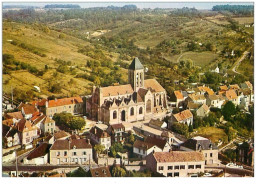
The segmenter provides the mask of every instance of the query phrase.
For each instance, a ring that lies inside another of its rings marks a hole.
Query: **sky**
[[[186,7],[200,9],[211,9],[215,5],[224,5],[228,4],[233,5],[231,4],[240,5],[253,5],[253,2],[245,2],[241,3],[237,2],[223,2],[225,3],[217,2],[90,2],[86,3],[67,1],[63,2],[63,3],[59,1],[57,2],[52,1],[50,2],[46,2],[42,3],[42,2],[38,3],[34,2],[17,2],[9,3],[11,2],[5,3],[3,1],[3,5],[22,5],[37,6],[42,7],[48,4],[77,4],[81,6],[82,8],[97,7],[105,7],[113,5],[113,6],[117,6],[121,7],[122,6],[131,4],[135,5],[139,8],[141,9],[146,8],[152,8],[150,9],[159,8],[179,8]]]

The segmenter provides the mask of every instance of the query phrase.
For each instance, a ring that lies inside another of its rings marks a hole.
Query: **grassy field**
[[[223,129],[212,127],[203,127],[201,128],[193,130],[198,132],[192,136],[200,136],[205,137],[209,139],[214,143],[217,143],[219,140],[220,139],[223,141],[227,140],[228,138],[226,134]]]
[[[254,17],[239,17],[235,18],[232,18],[240,24],[247,24],[254,23]]]
[[[218,56],[219,55],[212,52],[200,52],[202,53],[194,52],[185,52],[187,53],[183,53],[181,57],[180,56],[179,61],[184,60],[191,59],[194,63],[194,65],[203,67],[208,65],[216,59],[217,59]]]
[[[27,63],[40,70],[44,70],[46,63],[50,69],[43,74],[45,75],[39,77],[32,74],[27,71],[13,71],[9,74],[3,74],[3,91],[6,93],[10,93],[12,88],[17,88],[25,91],[32,90],[35,85],[41,87],[41,93],[35,93],[38,95],[53,95],[57,96],[62,94],[67,95],[84,95],[90,93],[92,82],[82,78],[74,78],[79,73],[86,73],[90,74],[91,70],[85,66],[88,60],[92,60],[92,58],[78,52],[78,49],[82,47],[89,46],[89,42],[67,35],[62,39],[59,38],[59,32],[52,30],[47,33],[31,25],[5,21],[3,25],[3,54],[9,54],[13,55],[16,61]],[[76,74],[65,74],[59,73],[57,78],[53,75],[59,65],[56,63],[55,59],[60,59],[66,61],[71,61],[71,65],[75,67]],[[49,80],[58,82],[62,86],[62,90],[61,94],[54,94],[49,91]],[[46,55],[45,58],[19,46],[22,43],[39,52]],[[119,72],[122,74],[122,78],[127,78],[127,70],[120,68]],[[105,51],[106,56],[112,55],[115,62],[118,55],[114,53],[112,54]],[[108,73],[110,71],[108,68],[104,68],[104,72]],[[73,79],[73,84],[68,83]],[[12,42],[16,42],[18,44],[12,44]]]

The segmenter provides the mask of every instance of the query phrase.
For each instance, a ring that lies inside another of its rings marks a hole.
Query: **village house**
[[[32,115],[32,119],[31,117],[30,120],[35,127],[36,125],[36,127],[41,129],[41,125],[46,116],[42,113],[37,111],[38,112],[36,112]]]
[[[158,138],[149,136],[147,137],[146,137],[144,141],[138,140],[138,139],[134,142],[133,149],[133,153],[142,158],[146,157],[149,154],[154,151],[157,152],[166,152],[170,150],[171,150],[171,144],[168,143],[166,139],[162,138]]]
[[[245,81],[244,83],[240,83],[242,84],[240,85],[242,89],[248,89],[248,88],[252,90],[253,90],[253,85],[249,82],[251,81]]]
[[[15,146],[20,144],[20,140],[19,135],[17,130],[14,126],[15,123],[12,121],[15,119],[9,119],[2,121],[2,138],[5,144],[3,145],[6,147],[10,147]]]
[[[13,112],[5,113],[4,118],[7,119],[13,119],[14,123],[15,123],[24,118],[21,112],[22,111],[17,111],[19,112]]]
[[[231,101],[235,106],[236,104],[236,106],[240,104],[239,98],[236,93],[235,90],[227,90],[229,91],[225,91],[224,94],[223,94],[226,99],[226,100]]]
[[[185,151],[195,151],[202,152],[204,156],[205,160],[205,165],[212,164],[218,164],[218,149],[209,139],[199,136],[198,136],[190,139],[189,139],[180,146],[180,150]]]
[[[70,137],[72,136],[68,133],[62,130],[60,131],[59,131],[53,134],[55,140],[65,140]]]
[[[253,95],[252,91],[249,89],[241,89],[239,90],[240,98],[240,103],[239,107],[242,108],[246,109],[244,110],[249,110],[249,106],[254,102]]]
[[[146,156],[146,167],[152,171],[155,172],[159,173],[167,177],[187,177],[192,175],[193,174],[198,174],[202,172],[204,172],[204,157],[202,153],[200,152],[191,151],[187,152],[181,151],[172,151],[168,152],[153,152]]]
[[[91,143],[95,145],[98,144],[103,145],[105,149],[109,149],[111,146],[111,138],[109,134],[106,130],[107,128],[107,125],[101,124],[99,125],[95,125],[90,131],[90,133]],[[102,128],[101,126],[104,126],[102,125],[106,126],[104,129],[104,127]]]
[[[162,121],[159,119],[151,119],[149,122],[149,126],[153,128],[159,129],[159,130],[167,128],[167,126],[166,122]]]
[[[45,102],[46,112],[46,116],[53,117],[55,113],[61,113],[63,112],[70,113],[73,115],[83,115],[83,101],[81,97],[69,97],[71,98],[66,98],[51,100],[49,100]]]
[[[189,126],[189,125],[193,125],[193,115],[190,110],[185,110],[176,114],[172,114],[169,120],[168,121],[168,128],[172,128],[170,127],[176,122],[185,124]]]
[[[208,107],[213,107],[221,109],[222,106],[225,101],[225,99],[222,95],[218,95],[214,94],[213,95],[209,95],[206,99],[206,103]]]
[[[96,168],[91,168],[90,171],[92,177],[111,177],[111,175],[108,167],[98,167]]]
[[[168,110],[166,90],[154,79],[150,79],[144,80],[144,68],[138,58],[134,58],[128,70],[128,80],[129,84],[105,87],[93,87],[92,96],[87,99],[86,108],[86,112],[90,118],[97,121],[101,121],[106,124],[118,124],[124,122],[133,122],[152,118],[153,115],[158,118],[163,118]]]
[[[55,140],[54,136],[50,134],[42,141],[49,144],[53,144]]]
[[[191,101],[190,100],[187,104],[186,109],[190,110],[191,111],[196,111],[201,105],[202,104],[195,103]]]
[[[197,87],[197,89],[196,94],[199,95],[213,95],[214,93],[214,91],[208,87],[206,86],[201,86]]]
[[[28,156],[23,159],[23,163],[25,164],[34,165],[43,165],[48,163],[49,149],[51,145],[47,143],[41,143],[40,145],[31,152],[30,152]]]
[[[175,102],[175,107],[180,108],[178,107],[182,106],[182,103],[185,99],[181,91],[174,91],[170,98],[171,98],[171,101]]]
[[[50,149],[50,164],[54,165],[67,164],[65,165],[72,164],[89,164],[89,163],[92,159],[92,147],[89,141],[90,140],[80,139],[74,139],[72,140],[56,140]]]
[[[127,132],[125,132],[125,126],[121,123],[119,124],[114,124],[109,126],[107,130],[108,133],[111,137],[111,141],[112,145],[114,143],[124,143],[125,139],[127,135]]]
[[[173,134],[169,132],[170,131],[156,129],[151,127],[147,125],[139,124],[137,124],[133,126],[133,130],[138,134],[143,136],[144,137],[152,137],[161,139],[165,139],[169,145],[172,145],[176,140]]]
[[[56,130],[55,125],[55,121],[49,117],[47,115],[42,122],[40,127],[43,132],[46,133],[48,132],[49,133],[53,134]]]
[[[239,90],[240,88],[238,84],[232,84],[234,85],[229,85],[229,89],[235,90]]]
[[[203,105],[201,104],[206,104],[206,99],[204,95],[189,94],[185,101],[187,102],[185,103],[191,102],[199,104]]]
[[[200,117],[204,117],[208,116],[208,115],[210,111],[209,107],[205,104],[201,105],[201,106],[196,112],[197,116]]]
[[[38,109],[34,106],[30,104],[26,104],[22,103],[18,106],[18,108],[21,112],[25,119],[29,119],[32,118],[32,115],[37,112],[38,112]]]
[[[35,125],[34,127],[30,121],[25,119],[21,119],[17,124],[16,126],[19,133],[20,138],[22,146],[23,145],[27,145],[31,143],[32,143],[32,141],[40,136],[40,129],[38,129]]]

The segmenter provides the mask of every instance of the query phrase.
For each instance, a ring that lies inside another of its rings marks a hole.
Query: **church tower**
[[[128,74],[128,81],[131,86],[132,86],[134,91],[138,91],[139,88],[143,88],[144,86],[144,68],[143,66],[137,57],[136,58],[135,57],[129,67]]]

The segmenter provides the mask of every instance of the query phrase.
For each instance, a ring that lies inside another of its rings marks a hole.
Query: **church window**
[[[132,107],[130,111],[130,116],[133,116],[134,114],[134,108]]]
[[[115,110],[113,113],[113,119],[116,119],[117,117],[117,112]]]
[[[143,108],[141,106],[139,109],[139,114],[142,114],[143,112]]]
[[[147,114],[149,112],[151,112],[151,100],[149,100],[151,99],[147,100],[146,106],[146,110]]]

